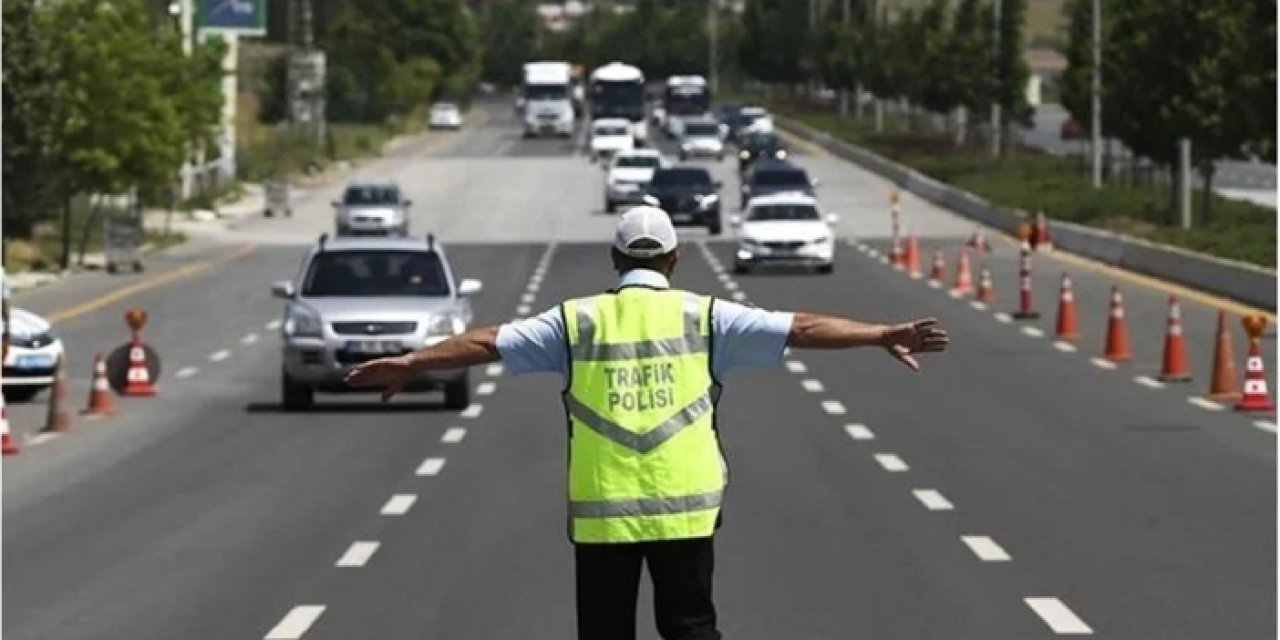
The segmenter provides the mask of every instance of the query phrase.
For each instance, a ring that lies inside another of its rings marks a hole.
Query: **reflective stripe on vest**
[[[710,536],[714,531],[726,480],[725,469],[714,430],[714,384],[709,365],[710,299],[678,291],[629,288],[613,293],[564,303],[571,358],[571,381],[564,399],[571,426],[569,499],[570,535],[575,542],[633,542]]]

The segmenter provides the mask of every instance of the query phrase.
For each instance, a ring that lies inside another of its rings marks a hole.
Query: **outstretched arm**
[[[359,365],[347,374],[344,382],[354,387],[367,387],[386,386],[381,398],[386,401],[400,391],[414,373],[425,370],[456,369],[498,361],[500,357],[496,344],[498,327],[492,326],[472,330],[450,338],[438,344],[404,355],[374,360]]]
[[[880,346],[885,348],[890,354],[913,370],[919,370],[919,364],[912,354],[944,351],[949,343],[949,338],[945,330],[936,327],[937,319],[927,318],[894,325],[865,323],[846,318],[798,311],[794,316],[787,340],[788,346],[796,348],[823,349],[843,349],[868,346]]]

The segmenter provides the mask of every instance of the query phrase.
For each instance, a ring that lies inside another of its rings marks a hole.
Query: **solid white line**
[[[1094,358],[1090,361],[1097,367],[1107,370],[1113,370],[1117,368],[1117,364],[1109,360],[1102,358]]]
[[[871,440],[875,438],[874,433],[864,425],[860,424],[845,424],[845,430],[852,439],[860,441]]]
[[[1061,601],[1054,597],[1028,597],[1023,600],[1049,627],[1055,633],[1061,635],[1093,635],[1093,630]]]
[[[34,435],[25,441],[28,446],[37,446],[51,441],[61,436],[61,433],[53,432],[42,432]]]
[[[462,411],[460,415],[464,418],[477,418],[483,412],[483,405],[472,403]]]
[[[1077,351],[1077,347],[1073,344],[1063,341],[1055,341],[1054,344],[1054,348],[1061,352],[1068,353],[1073,353]]]
[[[915,489],[913,492],[914,496],[921,502],[926,509],[933,511],[949,511],[954,509],[953,504],[949,501],[939,492],[933,489]]]
[[[486,368],[486,375],[493,377],[497,377],[502,375],[504,370],[502,363],[491,363]]]
[[[1035,327],[1025,326],[1021,330],[1025,335],[1036,338],[1043,337],[1044,333],[1041,329]]]
[[[518,315],[526,315],[530,313],[531,309],[530,305],[526,304],[522,304],[518,306],[516,311]]]
[[[459,427],[450,427],[442,436],[441,441],[444,443],[453,444],[462,441],[466,433],[466,429]]]
[[[398,494],[392,496],[381,509],[381,514],[389,516],[398,516],[406,514],[417,499],[417,496],[412,494]]]
[[[182,379],[188,378],[194,376],[199,370],[195,367],[185,367],[175,372],[175,377]]]
[[[231,355],[230,351],[226,350],[221,350],[210,354],[209,359],[210,361],[217,362],[227,359]]]
[[[438,475],[443,468],[446,462],[445,458],[437,457],[428,457],[417,469],[414,475],[421,476],[433,476]]]
[[[800,374],[807,372],[807,366],[803,362],[799,361],[790,360],[786,362],[786,367],[789,372]]]
[[[1153,389],[1162,389],[1166,386],[1164,383],[1148,376],[1138,376],[1134,378],[1135,382],[1143,386]]]
[[[249,345],[255,343],[258,339],[258,335],[255,333],[250,333],[241,338],[241,343],[245,345]]]
[[[298,605],[285,615],[281,621],[264,636],[264,640],[299,640],[316,621],[327,608],[323,605]]]
[[[910,468],[901,458],[894,454],[890,453],[879,453],[874,455],[875,460],[887,471],[892,472],[904,472]]]
[[[1253,424],[1256,428],[1273,433],[1277,433],[1277,424],[1270,421],[1261,420],[1253,422]]]
[[[279,319],[275,319],[266,323],[265,328],[268,330],[278,330],[283,322]]]
[[[979,301],[975,300],[970,302],[970,307],[976,310],[980,311],[984,311],[988,309],[988,305],[986,303]]]
[[[821,406],[826,413],[834,415],[842,415],[846,413],[846,407],[839,401],[832,400],[822,401]]]
[[[741,291],[735,291],[732,295],[733,300],[739,302],[746,300],[747,296]]]
[[[807,391],[813,393],[818,393],[824,391],[825,387],[820,380],[812,379],[807,379],[802,381],[802,387]]]
[[[483,382],[477,386],[476,391],[477,395],[492,395],[496,389],[496,384],[492,382]]]
[[[987,536],[961,536],[962,540],[981,561],[988,562],[1006,562],[1012,560],[1007,552],[991,538]]]
[[[368,541],[357,541],[352,544],[336,563],[335,567],[361,567],[365,566],[380,546],[380,542]]]
[[[739,285],[735,282],[731,280],[723,283],[723,285],[727,290],[732,291],[738,291]]]
[[[999,322],[1004,323],[1011,323],[1013,319],[1011,315],[1007,313],[1003,312],[999,312],[994,314],[994,318]]]
[[[1206,398],[1198,397],[1190,397],[1186,400],[1191,404],[1192,404],[1206,410],[1213,411],[1220,411],[1225,408],[1222,404]]]

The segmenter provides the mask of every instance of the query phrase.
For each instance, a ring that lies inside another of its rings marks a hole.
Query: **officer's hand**
[[[344,382],[353,387],[369,387],[386,386],[381,395],[382,401],[387,401],[401,390],[413,372],[412,364],[407,356],[396,356],[369,361],[359,365],[350,371],[346,376]]]
[[[943,352],[950,342],[946,330],[936,327],[937,319],[927,318],[892,326],[885,331],[880,342],[892,356],[903,363],[914,371],[918,371],[921,367],[912,354],[922,353]]]

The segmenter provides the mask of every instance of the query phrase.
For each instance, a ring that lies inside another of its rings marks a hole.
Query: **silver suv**
[[[357,235],[393,235],[406,236],[409,228],[408,214],[412,201],[405,198],[399,186],[391,181],[362,180],[350,182],[344,191],[341,201],[335,201],[331,204],[337,209],[336,227],[338,236]]]
[[[309,409],[316,391],[336,393],[354,391],[343,383],[344,376],[353,366],[374,358],[407,353],[464,332],[473,320],[469,297],[481,291],[481,281],[466,279],[457,282],[446,255],[433,238],[329,238],[325,234],[307,256],[297,280],[274,283],[273,294],[287,301],[281,331],[283,347],[282,402],[286,410]],[[461,409],[469,404],[469,375],[465,370],[422,372],[406,386],[405,391],[443,391],[446,408]]]

